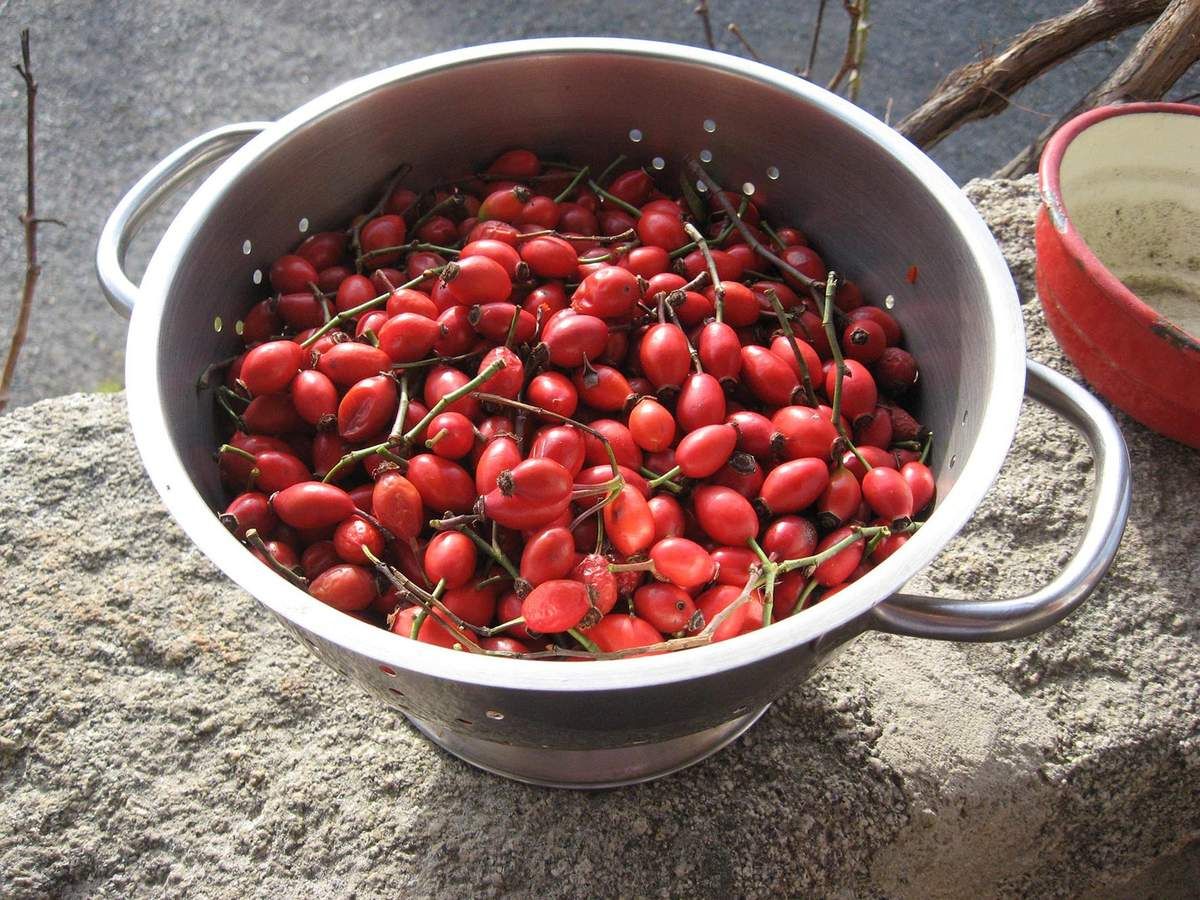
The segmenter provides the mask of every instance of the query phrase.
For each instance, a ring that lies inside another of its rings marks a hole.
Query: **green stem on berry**
[[[523,582],[528,585],[521,577],[517,568],[500,548],[486,541],[476,533],[471,527],[464,525],[455,529],[470,538],[475,545],[505,570],[515,583]]]
[[[652,486],[661,487],[675,494],[681,493],[684,488],[672,480],[668,479]],[[656,481],[667,476],[661,476],[657,473],[643,466],[638,470],[642,475],[651,481]]]
[[[759,227],[768,234],[772,241],[780,251],[786,249],[786,246],[778,234],[769,224],[766,220],[760,220]]]
[[[834,296],[837,288],[838,276],[835,271],[829,270],[826,278],[822,320],[822,324],[833,359],[834,389],[831,401],[831,415],[834,426],[842,437],[850,450],[868,472],[873,468],[858,450],[842,421],[841,410],[841,400],[843,380],[846,369],[833,321]]]
[[[564,190],[554,197],[554,203],[561,203],[565,201],[578,186],[582,180],[586,177],[589,172],[590,167],[586,165],[578,171]]]
[[[594,653],[600,653],[601,651],[598,645],[586,636],[577,628],[572,628],[567,631],[573,638],[589,652]]]
[[[472,352],[450,357],[437,356],[404,363],[392,363],[390,367],[391,371],[404,371],[429,367],[435,365],[451,365],[469,360],[483,354],[484,350],[477,350]]]
[[[722,246],[735,229],[735,225],[730,222],[725,225],[715,238],[709,242],[709,246]],[[692,241],[669,253],[669,258],[673,260],[685,256],[696,249],[698,245],[696,241]],[[737,212],[737,218],[741,219],[749,202],[748,198],[743,197]]]
[[[926,436],[922,450],[918,461],[922,464],[927,464],[927,460],[931,450],[933,437],[933,433],[929,432]]]
[[[754,537],[747,538],[747,544],[756,554],[765,570],[776,565],[768,556]]]
[[[525,659],[541,659],[566,658],[600,660],[612,660],[645,655],[654,653],[675,652],[712,643],[716,632],[734,613],[748,602],[753,590],[754,581],[759,575],[756,569],[737,598],[709,622],[700,634],[679,638],[674,638],[649,645],[613,651],[579,650],[548,644],[544,650],[526,653],[486,650],[478,647],[476,651],[487,655]]]
[[[673,483],[674,476],[681,473],[681,467],[676,465],[663,474],[653,477],[648,483],[649,488],[655,488],[667,482]]]
[[[404,596],[412,599],[422,607],[414,617],[414,625],[410,635],[413,640],[417,640],[423,623],[430,612],[437,611],[440,615],[434,615],[434,621],[470,652],[484,652],[481,648],[464,635],[467,630],[477,630],[447,607],[441,600],[446,588],[445,579],[440,580],[432,591],[425,591],[405,576],[402,572],[381,560],[368,547],[363,547],[362,552],[378,572]]]
[[[227,444],[222,444],[218,450],[218,455],[225,453],[231,453],[240,457],[252,463],[257,463],[255,455],[241,448]]]
[[[431,519],[428,524],[433,530],[437,531],[455,529],[461,526],[474,524],[483,520],[483,516],[475,513],[466,513],[442,519]]]
[[[398,409],[392,427],[389,432],[389,442],[401,440],[410,405],[409,385],[407,373],[401,375],[399,382],[400,393]]]
[[[463,208],[465,200],[464,195],[460,193],[453,193],[436,203],[423,215],[414,222],[410,230],[411,234],[416,235],[420,228],[436,215],[444,211]]]
[[[628,213],[636,219],[641,217],[641,210],[610,193],[593,180],[588,180],[589,187],[598,195],[613,205],[623,210]]]
[[[360,239],[360,233],[363,226],[382,211],[395,188],[404,177],[411,171],[412,167],[410,163],[401,163],[389,178],[376,204],[364,215],[356,226],[351,229],[351,249],[357,257],[361,248]]]
[[[499,371],[505,367],[505,362],[501,359],[496,359],[473,378],[458,388],[442,396],[416,425],[403,435],[401,439],[402,445],[411,445],[415,440],[428,426],[433,419],[451,405],[474,391]]]
[[[699,179],[705,183],[719,204],[734,223],[749,245],[784,272],[806,287],[813,295],[818,302],[820,298],[819,290],[823,285],[790,265],[763,244],[745,222],[737,217],[731,203],[725,196],[722,188],[703,168],[695,159],[687,158],[684,164],[693,171]]]
[[[476,391],[473,395],[481,401],[510,407],[528,412],[575,427],[594,437],[601,442],[606,451],[614,477],[614,481],[619,481],[619,486],[613,489],[619,492],[620,488],[624,486],[624,481],[616,455],[607,437],[596,429],[577,420],[538,406],[498,395]]]
[[[798,597],[795,605],[793,609],[792,615],[802,612],[807,606],[809,598],[818,585],[817,580],[813,579],[808,581]]]
[[[603,517],[601,516],[597,518],[597,536],[594,551],[595,555],[600,555],[603,548],[605,536],[605,531]]]
[[[394,253],[403,254],[418,250],[423,251],[429,251],[444,255],[457,256],[461,253],[459,249],[416,240],[401,244],[378,248],[361,255],[356,259],[361,269],[361,262],[381,256]]]
[[[777,573],[776,568],[766,569],[765,580],[762,622],[762,627],[769,626],[772,622]]]
[[[270,567],[296,587],[307,590],[308,580],[292,569],[286,566],[271,553],[256,529],[250,528],[245,531],[245,539],[254,549],[258,550]]]
[[[616,168],[624,162],[627,158],[624,154],[619,154],[600,174],[595,180],[598,184],[603,184],[607,183],[609,176],[614,172]]]
[[[414,641],[419,640],[419,634],[424,623],[429,613],[428,607],[423,606],[414,616],[409,636]]]
[[[514,305],[513,309],[513,313],[506,331],[506,335],[503,345],[506,349],[511,349],[516,335],[518,325],[520,321],[520,315],[523,310]]]
[[[683,226],[688,235],[692,238],[702,253],[713,289],[715,302],[715,315],[717,323],[723,323],[724,301],[724,288],[720,280],[716,264],[706,240],[696,227],[686,221]]]
[[[328,322],[333,314],[327,297],[317,284],[310,281],[307,285],[314,298],[322,310],[323,321]]]
[[[681,288],[668,294],[664,304],[665,309],[672,321],[684,334],[695,374],[703,374],[704,370],[697,351],[680,322],[671,299],[677,294],[682,298],[684,289]]]
[[[772,307],[799,367],[806,398],[811,406],[815,408],[818,404],[817,398],[808,366],[798,347],[795,335],[788,317],[775,290],[768,287],[765,293]]]
[[[361,314],[385,304],[393,292],[390,290],[357,306],[339,313],[328,321],[301,343],[301,347],[308,348],[328,332]],[[421,274],[400,286],[397,290],[413,288],[428,278],[438,275],[457,271],[456,263],[449,263],[444,266],[424,270]]]
[[[607,491],[604,498],[577,516],[568,526],[568,530],[573,532],[585,521],[592,516],[601,513],[603,509],[615,501],[621,490],[620,487]],[[602,524],[602,518],[598,518],[597,521]]]
[[[355,464],[374,454],[377,454],[403,471],[407,468],[408,460],[393,453],[391,449],[392,443],[389,441],[367,447],[348,453],[339,459],[321,480],[329,484],[335,475],[347,467]]]
[[[223,386],[220,387],[215,394],[215,398],[218,404],[221,408],[231,419],[237,431],[245,431],[246,427],[244,422],[240,415],[232,409],[222,391]]]

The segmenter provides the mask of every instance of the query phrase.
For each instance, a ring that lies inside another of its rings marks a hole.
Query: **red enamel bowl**
[[[1200,106],[1170,103],[1133,103],[1094,109],[1070,121],[1047,143],[1039,168],[1042,203],[1036,224],[1037,288],[1048,325],[1065,352],[1095,390],[1148,428],[1196,448],[1200,443]]]

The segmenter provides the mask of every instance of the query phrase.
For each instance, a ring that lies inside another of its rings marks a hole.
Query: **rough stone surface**
[[[1200,699],[1195,678],[1200,528],[1193,507],[1200,456],[1118,416],[1134,459],[1134,505],[1122,550],[1109,577],[1078,614],[1034,640],[968,647],[866,634],[810,681],[793,689],[737,744],[691,770],[644,786],[573,795],[513,784],[471,769],[428,745],[411,727],[310,656],[210,565],[171,522],[141,471],[119,396],[73,395],[14,411],[0,436],[0,896],[247,895],[580,895],[1089,896],[1187,895],[1200,825]],[[1082,526],[1091,466],[1081,442],[1049,415],[1027,406],[1008,463],[976,517],[913,588],[966,596],[1013,595],[1047,581],[1065,561]],[[1026,298],[1032,296],[1028,223],[1036,198],[1029,179],[1017,184],[974,184],[968,189],[1004,242]],[[1073,374],[1046,331],[1037,304],[1025,304],[1030,355]]]

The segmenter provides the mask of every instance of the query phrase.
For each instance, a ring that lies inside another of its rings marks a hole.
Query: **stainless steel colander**
[[[771,701],[818,666],[838,645],[870,628],[923,637],[977,641],[1023,637],[1062,619],[1088,595],[1112,561],[1130,504],[1128,462],[1122,437],[1104,408],[1070,380],[1025,360],[1023,326],[1011,278],[988,230],[958,189],[927,157],[870,115],[819,88],[769,67],[716,53],[654,42],[593,38],[520,41],[440,54],[347,82],[275,122],[227,126],[195,139],[156,166],[121,200],[101,235],[97,261],[101,284],[117,310],[132,314],[127,351],[128,409],[144,464],[170,512],[200,548],[329,665],[407,716],[434,741],[475,765],[518,779],[561,786],[598,787],[654,778],[706,757],[748,728]],[[823,255],[876,299],[889,293],[926,383],[920,415],[937,436],[938,507],[923,528],[892,558],[828,602],[751,635],[671,655],[573,665],[478,657],[410,641],[347,617],[292,587],[254,559],[215,519],[223,494],[210,453],[217,442],[210,398],[195,391],[197,373],[238,346],[232,325],[261,294],[265,269],[309,230],[336,228],[370,204],[391,170],[408,161],[415,188],[473,169],[514,145],[602,164],[622,152],[675,180],[684,155],[703,157],[718,180],[817,235]],[[911,576],[930,562],[971,516],[1001,467],[1013,436],[1023,390],[1081,428],[1096,458],[1094,498],[1085,536],[1074,558],[1048,587],[1014,600],[943,601],[897,593]],[[192,195],[161,240],[139,287],[122,272],[124,250],[148,212],[200,166],[233,153]],[[915,285],[903,277],[913,264],[921,273]]]

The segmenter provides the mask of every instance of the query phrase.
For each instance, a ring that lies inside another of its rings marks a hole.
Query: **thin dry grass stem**
[[[761,62],[762,58],[745,36],[739,26],[734,21],[727,25],[727,30],[732,33],[749,55],[755,60]]]
[[[707,0],[700,0],[694,9],[694,13],[700,18],[704,31],[706,43],[709,49],[715,50],[716,48],[709,7]]]
[[[24,82],[26,101],[26,209],[19,217],[23,226],[26,262],[17,319],[11,338],[0,381],[0,413],[6,408],[11,396],[11,387],[21,350],[27,338],[28,328],[37,283],[42,271],[38,256],[37,237],[38,225],[43,222],[64,223],[56,219],[38,219],[36,211],[36,99],[38,85],[32,73],[29,29],[23,29],[20,34],[21,62],[13,66]]]

